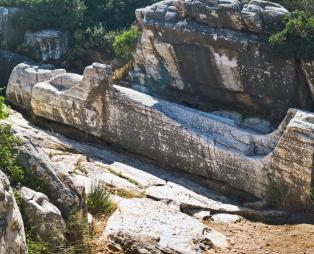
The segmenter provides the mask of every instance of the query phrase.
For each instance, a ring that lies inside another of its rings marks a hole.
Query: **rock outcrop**
[[[66,71],[61,69],[55,70],[50,70],[46,67],[34,66],[31,67],[27,64],[20,64],[18,68],[15,68],[10,77],[7,87],[7,99],[15,106],[27,111],[31,110],[31,103],[30,105],[32,89],[35,82],[36,83],[46,81],[57,75],[65,72]]]
[[[213,114],[201,112],[173,103],[158,99],[124,87],[113,86],[111,82],[112,75],[110,66],[94,64],[85,68],[83,76],[65,73],[57,75],[48,81],[30,84],[31,90],[31,95],[25,103],[31,106],[32,113],[37,116],[75,127],[111,143],[116,143],[129,150],[151,158],[169,167],[179,169],[199,176],[224,182],[234,188],[238,188],[263,199],[267,195],[271,184],[278,183],[282,186],[286,186],[289,191],[286,196],[303,207],[308,202],[313,174],[314,132],[313,113],[294,109],[290,110],[278,129],[268,134],[260,133],[246,128],[232,119]],[[14,94],[9,92],[17,88],[23,94],[23,84],[12,82],[7,94],[9,101],[15,102]],[[12,76],[18,76],[20,69],[25,65],[19,65],[13,71]]]
[[[46,29],[38,31],[34,32],[28,31],[25,34],[25,44],[29,49],[31,51],[34,58],[35,59],[45,62],[50,61],[55,61],[60,60],[62,56],[66,54],[68,50],[68,37],[67,33],[59,30],[51,29]]]
[[[5,253],[12,254],[10,253],[26,254],[27,252],[26,241],[23,221],[8,179],[2,171],[0,171],[0,233],[0,253]]]
[[[110,218],[107,223],[106,229],[104,233],[108,240],[111,246],[126,253],[163,253],[167,254],[176,253],[188,254],[193,253],[203,253],[217,247],[223,249],[227,247],[227,237],[220,233],[207,227],[197,220],[182,213],[174,207],[170,207],[165,204],[148,199],[131,199],[119,202],[119,207],[114,214]]]
[[[267,41],[267,31],[280,29],[282,19],[290,13],[284,8],[277,4],[261,0],[252,0],[245,4],[240,0],[229,0],[223,1],[213,0],[207,1],[199,0],[195,1],[187,0],[166,0],[136,11],[136,17],[143,31],[134,57],[135,61],[134,70],[131,74],[135,84],[141,84],[160,95],[173,98],[184,103],[209,107],[217,106],[229,108],[231,107],[246,111],[250,110],[270,117],[273,123],[280,122],[289,108],[295,107],[308,109],[313,107],[313,101],[309,94],[309,89],[299,77],[297,70],[301,69],[296,59],[274,53]]]
[[[23,216],[25,223],[30,226],[32,233],[38,241],[48,242],[51,244],[55,244],[59,247],[65,244],[65,239],[66,225],[58,208],[51,204],[47,196],[39,192],[37,192],[25,187],[21,187],[21,205]]]
[[[4,50],[0,50],[0,87],[4,87],[7,85],[10,75],[12,71],[15,66],[21,63],[33,63],[33,61],[26,57],[13,53],[9,51]]]
[[[22,43],[23,39],[24,32],[20,29],[15,26],[13,22],[21,10],[22,9],[11,7],[0,7],[0,45],[6,47],[14,47],[18,46],[18,44]]]

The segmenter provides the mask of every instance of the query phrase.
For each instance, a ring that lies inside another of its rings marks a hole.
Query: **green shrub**
[[[85,10],[86,9],[84,3],[80,0],[0,0],[0,5],[9,6],[15,6],[23,8],[24,11],[19,15],[15,22],[17,26],[22,27],[26,29],[36,30],[46,28],[58,28],[71,29],[81,24],[82,22]]]
[[[119,61],[126,63],[132,60],[132,55],[136,48],[137,41],[141,33],[135,28],[130,28],[130,29],[123,32],[119,35],[116,36],[114,41],[113,44],[113,48],[116,56]]]
[[[83,0],[87,8],[84,20],[87,25],[90,26],[96,23],[101,23],[110,30],[114,30],[122,28],[129,27],[135,19],[135,10],[139,8],[147,6],[157,1],[157,0],[104,0]]]
[[[73,32],[72,37],[70,43],[70,47],[71,49],[69,55],[70,58],[73,59],[86,56],[91,50],[95,50],[103,52],[105,54],[112,54],[113,50],[112,48],[112,44],[118,32],[114,31],[107,31],[105,27],[99,23],[99,24],[92,27],[88,27],[88,28],[84,30],[82,29],[78,29]]]
[[[314,17],[304,12],[297,11],[297,12],[292,13],[291,17],[285,18],[285,28],[280,32],[272,35],[269,39],[271,45],[275,47],[279,52],[286,54],[293,54],[299,57],[314,58]]]
[[[8,117],[8,109],[6,105],[4,104],[5,98],[2,96],[0,96],[0,119],[3,119]]]
[[[266,199],[269,205],[276,208],[286,208],[288,204],[287,203],[289,196],[289,190],[287,186],[283,183],[276,181],[272,180],[271,179],[267,188],[266,195]]]
[[[314,0],[272,0],[272,2],[275,2],[280,4],[292,12],[297,11],[302,11],[314,14]]]
[[[89,212],[93,215],[106,214],[110,214],[114,209],[115,211],[116,205],[111,201],[110,196],[110,192],[106,190],[106,187],[102,184],[100,184],[96,182],[94,182],[91,187],[90,193],[87,196],[87,204]]]
[[[19,145],[20,141],[17,137],[15,137],[11,130],[11,127],[8,125],[0,125],[0,159],[1,157],[0,164],[0,169],[2,169],[8,176],[12,185],[16,186],[24,182],[24,171],[21,167],[17,165],[16,161],[16,157],[15,148]]]

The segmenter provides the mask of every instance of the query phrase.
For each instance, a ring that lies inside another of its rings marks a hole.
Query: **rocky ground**
[[[96,181],[104,184],[113,192],[112,199],[119,206],[110,218],[104,216],[94,217],[95,232],[93,244],[97,253],[266,253],[314,253],[314,227],[312,218],[304,216],[292,217],[282,212],[265,209],[260,202],[253,205],[261,205],[261,210],[252,209],[252,204],[241,204],[203,186],[176,172],[165,170],[153,165],[145,160],[120,151],[110,146],[80,142],[67,138],[53,130],[47,131],[35,126],[29,122],[18,113],[13,112],[7,121],[12,124],[12,128],[18,136],[24,137],[39,149],[43,151],[59,178],[78,193],[82,192],[84,188],[88,192],[92,183]],[[274,221],[281,223],[274,226]]]

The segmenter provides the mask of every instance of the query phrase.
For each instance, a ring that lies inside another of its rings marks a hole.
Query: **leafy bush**
[[[83,0],[87,8],[84,19],[87,25],[90,26],[96,23],[101,23],[110,30],[114,30],[122,28],[129,27],[135,19],[135,9],[147,6],[157,1],[158,0],[123,0],[119,1],[115,0]]]
[[[97,183],[99,182],[94,182],[91,187],[90,193],[87,196],[87,204],[89,212],[93,215],[106,214],[110,214],[114,209],[115,211],[116,205],[111,201],[110,196],[110,192],[106,190],[106,187],[102,184]]]
[[[19,145],[20,142],[18,138],[14,136],[9,125],[0,125],[0,159],[1,157],[0,164],[0,169],[2,169],[8,176],[12,185],[16,186],[24,181],[24,171],[21,167],[17,165],[16,160],[15,148]]]
[[[0,96],[0,119],[3,119],[8,117],[7,107],[6,107],[4,103],[5,99],[3,96]]]
[[[116,36],[114,41],[113,43],[113,47],[116,57],[121,61],[125,63],[129,62],[132,58],[132,54],[135,50],[137,42],[138,39],[141,33],[135,28],[130,28],[130,29],[123,32],[119,35]]]
[[[24,10],[18,17],[16,21],[16,25],[23,28],[28,29],[34,30],[46,28],[58,28],[71,29],[81,24],[82,22],[85,10],[86,9],[84,3],[80,0],[0,0],[0,5],[5,6],[15,6],[23,8]]]
[[[314,0],[273,0],[271,1],[276,2],[280,4],[285,7],[292,12],[297,11],[302,11],[314,14]]]
[[[74,59],[79,57],[83,57],[87,55],[90,50],[104,51],[104,54],[112,54],[113,49],[112,48],[112,44],[116,35],[119,33],[112,30],[108,32],[104,26],[99,24],[92,27],[88,27],[86,30],[81,29],[77,29],[73,34],[70,43],[70,47],[71,49],[69,54],[70,58]]]
[[[286,18],[285,23],[285,28],[280,32],[271,36],[269,39],[270,43],[279,51],[287,54],[293,54],[300,57],[314,58],[314,16],[307,14],[304,12],[297,11],[292,13],[291,17]]]

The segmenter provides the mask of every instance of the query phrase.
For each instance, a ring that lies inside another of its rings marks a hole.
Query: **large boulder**
[[[23,221],[12,190],[8,179],[2,171],[0,171],[0,233],[0,253],[6,253],[10,254],[12,253],[23,254],[27,253],[26,241]]]
[[[8,82],[6,93],[7,100],[12,104],[17,107],[29,111],[31,108],[31,95],[33,86],[38,82],[46,81],[50,79],[58,74],[65,73],[65,70],[60,69],[54,70],[49,69],[50,66],[34,66],[27,64],[23,63],[16,66],[12,72]]]
[[[270,133],[264,128],[248,129],[253,123],[257,123],[256,119],[251,119],[242,123],[237,119],[227,118],[216,113],[205,113],[135,91],[131,89],[112,85],[112,69],[105,65],[95,63],[85,68],[83,77],[71,78],[72,74],[60,74],[47,81],[34,84],[31,93],[31,112],[36,116],[74,127],[111,143],[115,143],[131,151],[153,159],[164,166],[179,169],[205,178],[224,182],[234,188],[238,188],[260,198],[265,198],[268,194],[269,188],[273,182],[286,186],[289,191],[286,196],[301,207],[306,206],[310,197],[313,174],[314,148],[313,139],[313,113],[294,109],[289,110],[284,119],[277,129]]]
[[[66,227],[65,221],[63,219],[60,210],[51,203],[49,201],[48,197],[42,193],[34,191],[25,187],[21,187],[21,207],[24,219],[27,224],[31,229],[33,234],[38,241],[43,241],[60,246],[64,244],[66,239],[65,237]]]
[[[40,30],[35,32],[27,31],[25,35],[25,44],[29,49],[32,53],[33,57],[38,60],[46,62],[49,61],[55,61],[60,60],[62,56],[66,54],[68,50],[68,37],[67,33],[59,30],[51,29],[46,29],[44,30]]]
[[[22,166],[26,170],[27,170],[31,177],[35,177],[36,181],[44,183],[47,190],[47,195],[53,203],[60,209],[64,216],[68,217],[67,216],[74,213],[80,213],[84,206],[85,199],[84,192],[81,196],[64,183],[62,181],[59,177],[54,169],[48,156],[43,152],[41,147],[37,144],[31,140],[29,140],[21,134],[17,133],[17,136],[21,139],[21,144],[18,148],[18,155],[17,160],[18,164]],[[14,132],[14,125],[13,130]]]
[[[245,5],[240,0],[232,0],[220,1],[216,0],[204,1],[200,0],[194,1],[188,0],[180,1],[166,0],[136,11],[137,19],[143,31],[134,58],[135,62],[134,69],[131,73],[134,84],[140,84],[150,88],[151,92],[174,99],[182,103],[212,107],[231,107],[264,115],[271,119],[273,123],[279,123],[290,107],[309,108],[314,104],[309,94],[309,88],[305,86],[297,73],[299,66],[295,58],[276,53],[269,45],[267,33],[271,30],[280,30],[282,19],[290,14],[286,9],[279,5],[268,1],[254,0]]]
[[[207,227],[196,219],[182,213],[174,207],[170,207],[163,203],[147,199],[131,199],[120,202],[117,210],[108,220],[104,234],[108,241],[110,246],[120,250],[124,253],[136,253],[143,254],[147,253],[170,254],[174,253],[189,254],[203,253],[214,248],[219,248],[223,249],[227,247],[227,237],[222,234]]]
[[[0,7],[0,47],[2,46],[6,47],[13,48],[17,46],[21,43],[23,42],[24,32],[18,27],[14,24],[14,21],[18,15],[19,15],[22,10],[18,8],[10,7]]]
[[[4,50],[0,50],[0,87],[6,87],[11,73],[15,66],[16,66],[21,63],[32,63],[32,60],[26,57],[22,56],[18,54],[13,53],[9,51]]]

